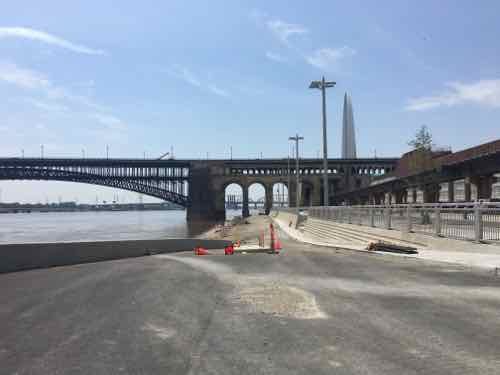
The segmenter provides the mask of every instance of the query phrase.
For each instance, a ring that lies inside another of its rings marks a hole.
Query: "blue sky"
[[[465,1],[272,1],[129,1],[112,2],[20,1],[3,3],[0,18],[0,147],[2,156],[39,155],[41,144],[45,144],[45,156],[81,156],[83,148],[88,157],[104,157],[106,144],[110,144],[110,155],[116,157],[159,156],[173,145],[177,158],[228,157],[231,144],[234,158],[283,157],[288,153],[288,136],[298,132],[305,137],[302,155],[311,157],[321,150],[320,93],[307,89],[310,81],[324,75],[338,84],[328,91],[329,151],[331,157],[339,156],[340,149],[342,97],[347,90],[352,96],[358,151],[358,155],[398,156],[409,149],[406,143],[422,123],[432,130],[436,144],[456,150],[498,138],[500,133],[500,50],[498,46],[500,3],[496,1],[469,2]],[[43,201],[45,196],[54,201],[59,194],[68,199],[95,200],[96,193],[114,195],[108,189],[63,183],[2,183],[3,200]]]

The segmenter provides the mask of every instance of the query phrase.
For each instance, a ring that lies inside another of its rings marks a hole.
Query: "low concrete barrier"
[[[232,241],[222,240],[192,239],[164,239],[162,240],[103,241],[93,242],[38,243],[22,244],[10,244],[0,245],[0,273],[11,272],[30,269],[69,265],[110,260],[132,257],[138,257],[158,253],[168,253],[192,250],[196,246],[201,246],[210,249],[220,249],[230,244]]]

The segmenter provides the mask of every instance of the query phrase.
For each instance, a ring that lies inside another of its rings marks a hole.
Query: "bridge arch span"
[[[189,188],[187,178],[176,179],[166,175],[166,179],[158,176],[148,176],[146,172],[141,175],[138,173],[131,176],[127,174],[131,171],[127,170],[123,176],[116,173],[118,169],[108,168],[79,168],[59,166],[21,166],[17,165],[11,166],[0,165],[0,180],[31,180],[75,182],[115,188],[139,193],[157,198],[177,204],[184,207],[189,206],[188,192]],[[127,168],[117,167],[121,170]]]

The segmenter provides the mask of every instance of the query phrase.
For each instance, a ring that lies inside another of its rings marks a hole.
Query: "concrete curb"
[[[194,246],[201,246],[208,249],[220,249],[231,244],[231,241],[223,240],[193,239],[165,239],[161,240],[104,241],[92,242],[35,243],[23,244],[10,244],[0,245],[1,260],[0,265],[0,273],[12,272],[25,270],[103,261],[165,253],[169,253],[193,250]]]

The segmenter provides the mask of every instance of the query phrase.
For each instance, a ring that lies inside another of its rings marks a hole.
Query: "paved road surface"
[[[0,374],[347,374],[500,374],[500,278],[454,266],[409,259],[319,248],[284,240],[286,251],[281,256],[253,255],[195,257],[190,254],[164,255],[0,275]]]

